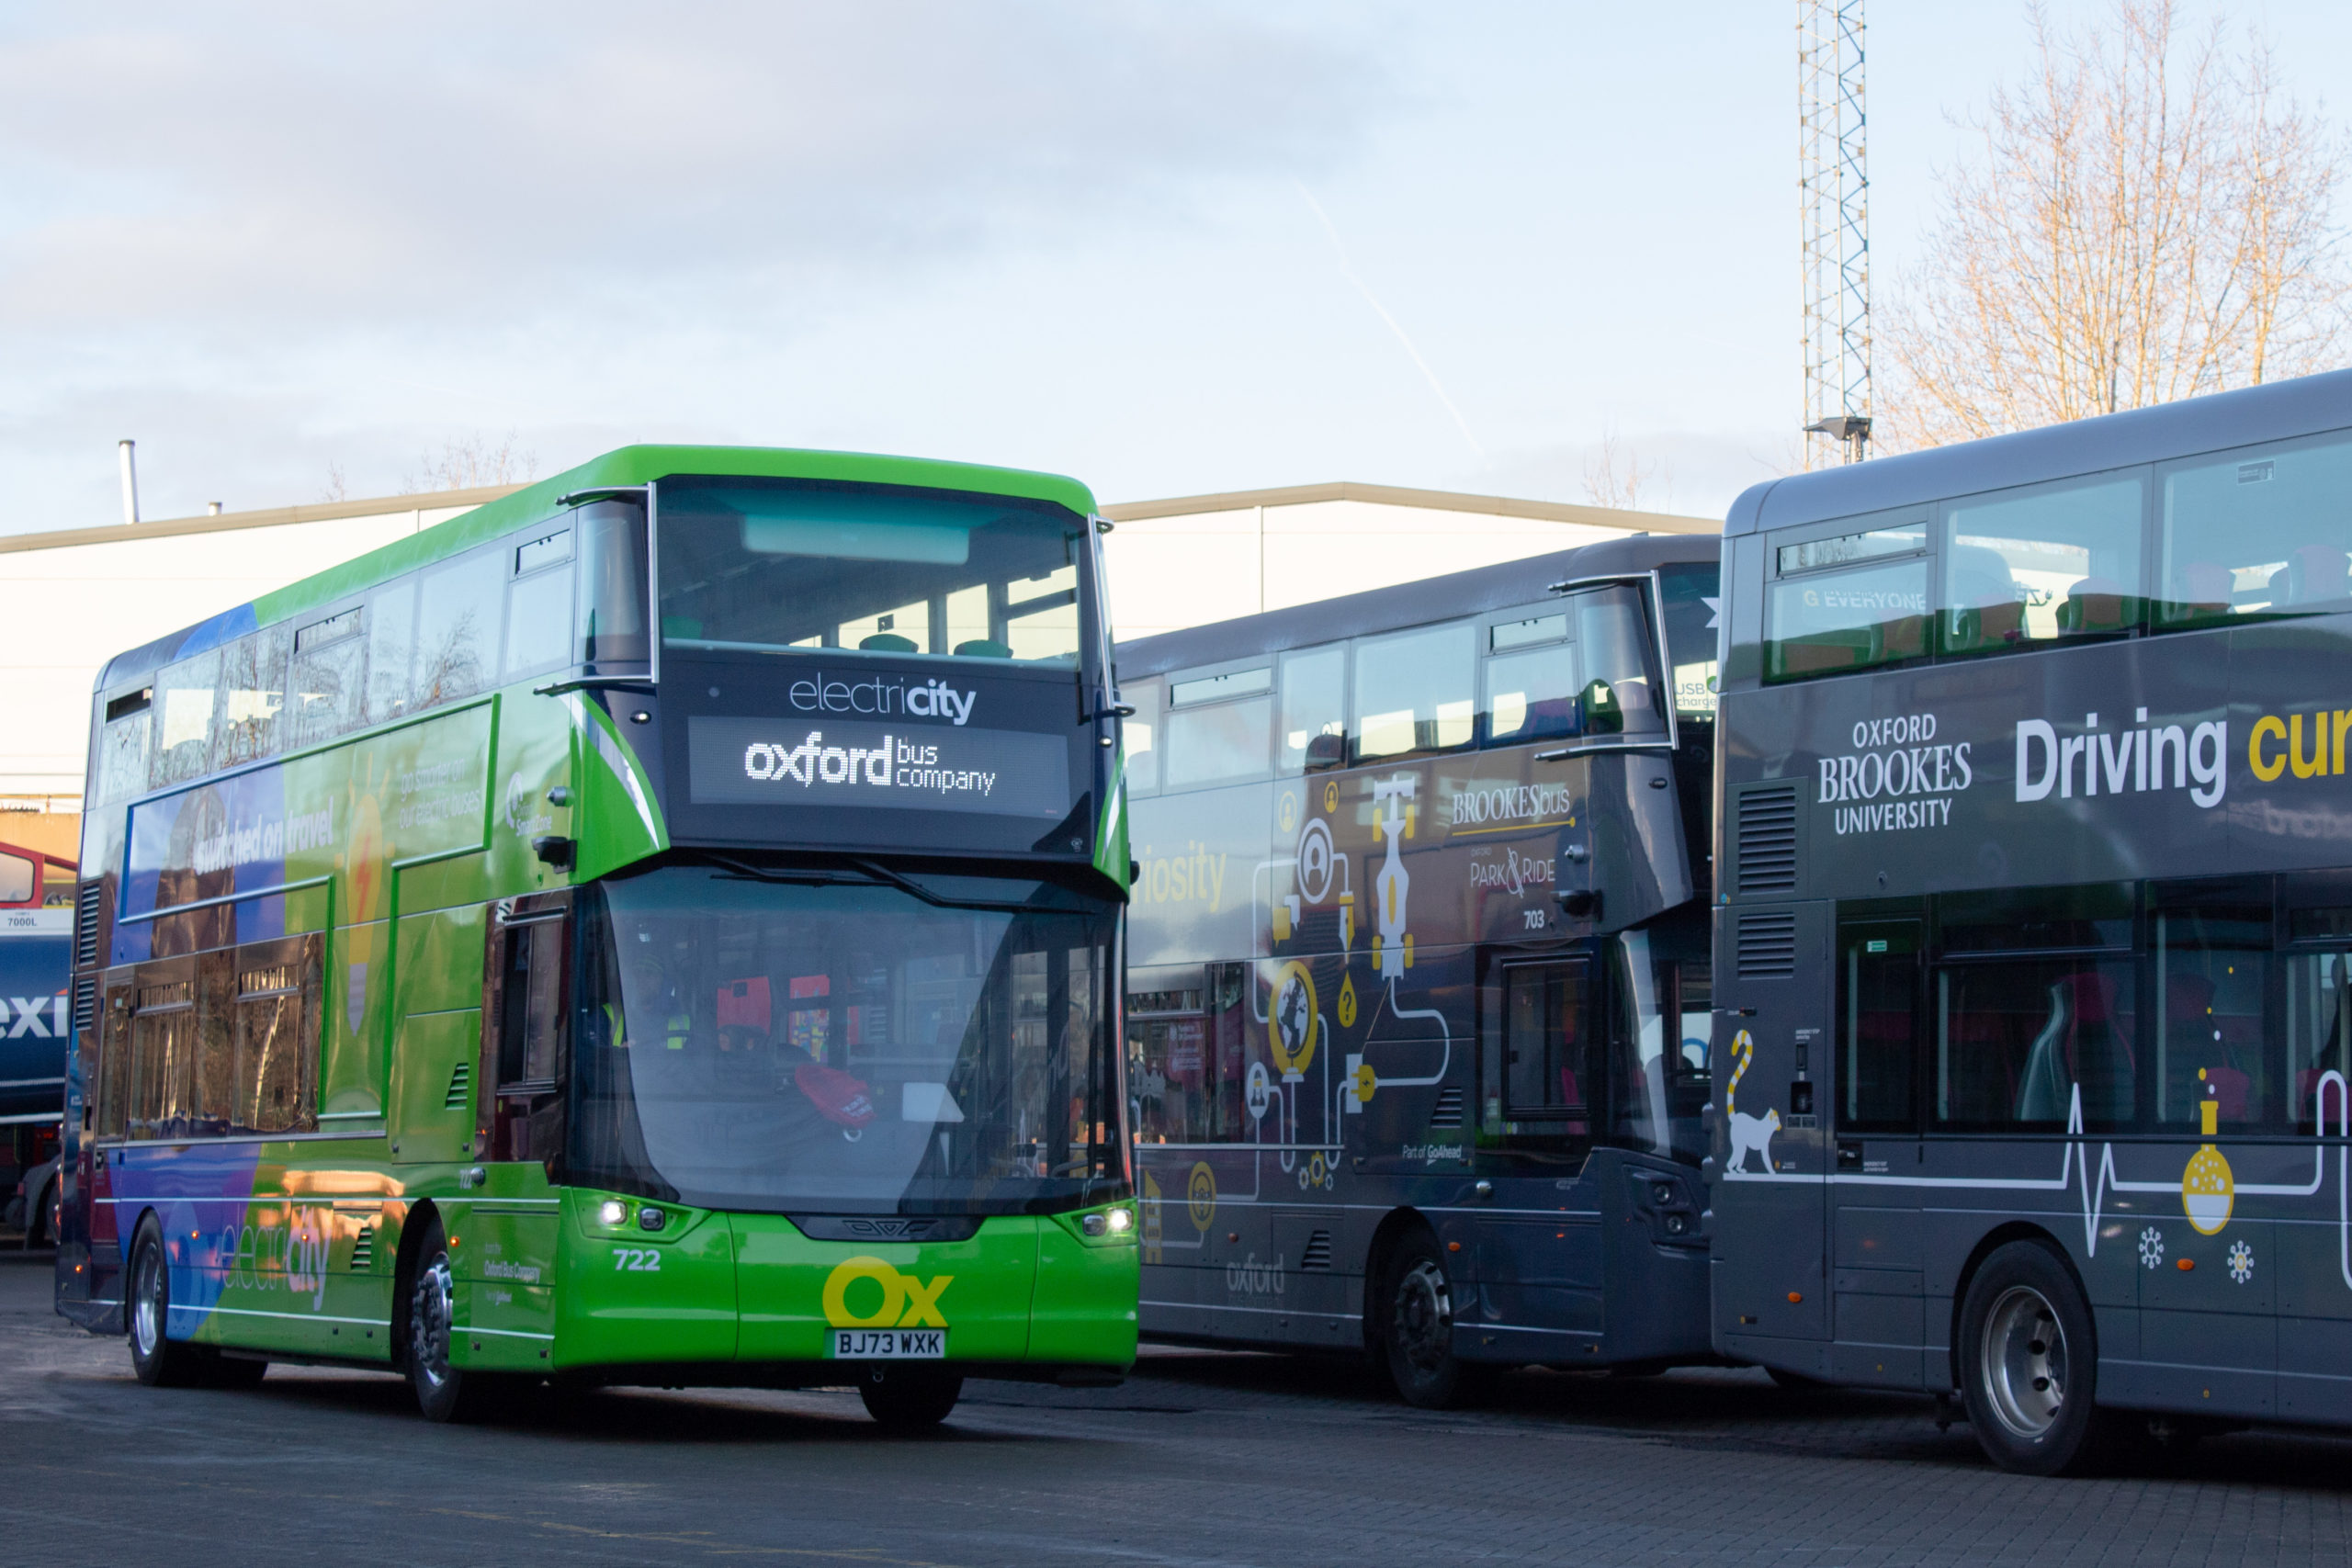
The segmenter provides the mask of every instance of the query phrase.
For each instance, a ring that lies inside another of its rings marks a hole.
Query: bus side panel
[[[1829,1158],[1820,1123],[1829,1101],[1828,905],[1808,901],[1780,904],[1747,903],[1719,910],[1716,937],[1719,1029],[1730,1038],[1718,1041],[1713,1180],[1715,1340],[1724,1353],[1817,1376],[1828,1374],[1825,1227]]]
[[[2341,1221],[2279,1222],[2274,1228],[2279,1267],[2276,1288],[2278,1364],[2277,1413],[2282,1419],[2338,1421],[2352,1405],[2352,1249]],[[2343,1178],[2341,1170],[2325,1173]]]
[[[451,1335],[452,1363],[471,1369],[546,1371],[550,1368],[556,1325],[556,1288],[560,1219],[542,1169],[533,1163],[490,1167],[488,1183],[499,1195],[480,1200],[447,1200],[451,1258],[458,1292],[452,1314],[458,1329]]]
[[[409,1015],[404,1021],[393,1065],[391,1090],[392,1112],[388,1131],[393,1160],[405,1164],[462,1160],[471,1154],[475,1122],[472,1075],[480,1055],[481,1011],[477,1006]]]

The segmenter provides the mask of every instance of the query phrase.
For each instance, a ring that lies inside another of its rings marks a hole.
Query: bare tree
[[[339,462],[331,461],[328,466],[327,478],[322,492],[321,501],[327,502],[340,502],[348,499],[348,487],[346,479]]]
[[[1670,504],[1672,486],[1671,466],[1661,460],[1643,460],[1619,440],[1612,429],[1604,428],[1599,448],[1584,464],[1584,489],[1588,503],[1600,507],[1637,511],[1645,500],[1657,507]]]
[[[1946,175],[1941,211],[1918,265],[1901,280],[1878,328],[1884,376],[1876,438],[1890,448],[1914,447],[2017,430],[2301,374],[2333,364],[2342,339],[2348,281],[2330,215],[2346,162],[2342,139],[2278,91],[2269,46],[2256,33],[2234,53],[2218,18],[2194,45],[2177,48],[2175,0],[2117,0],[2104,24],[2062,39],[2035,6],[2036,63],[2026,81],[1994,94],[1973,157]]]
[[[519,449],[515,433],[511,430],[494,445],[480,432],[447,439],[437,453],[425,453],[403,478],[404,492],[418,493],[526,483],[536,477],[537,454]]]

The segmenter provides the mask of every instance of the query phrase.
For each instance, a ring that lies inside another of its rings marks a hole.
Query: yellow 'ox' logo
[[[885,1259],[863,1255],[846,1259],[832,1269],[824,1285],[821,1300],[827,1323],[832,1327],[854,1328],[906,1327],[947,1327],[937,1303],[954,1275],[939,1275],[927,1281],[901,1273]],[[879,1288],[880,1303],[871,1313],[854,1313],[849,1301],[852,1286],[862,1280],[873,1280]]]

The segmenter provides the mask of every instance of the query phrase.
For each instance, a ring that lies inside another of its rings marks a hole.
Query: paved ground
[[[392,1379],[278,1367],[255,1393],[149,1391],[134,1383],[121,1343],[91,1339],[50,1314],[46,1264],[0,1257],[0,1564],[380,1563],[400,1565],[740,1562],[821,1564],[1478,1564],[2339,1563],[2352,1555],[2352,1442],[2263,1433],[2215,1440],[2170,1478],[2043,1482],[2007,1477],[1984,1464],[1962,1427],[1939,1436],[1925,1401],[1876,1395],[1788,1395],[1754,1373],[1690,1372],[1645,1381],[1524,1375],[1478,1412],[1430,1416],[1380,1400],[1351,1369],[1269,1357],[1161,1353],[1121,1390],[1074,1393],[978,1382],[940,1437],[884,1438],[851,1393],[605,1393],[474,1429],[426,1426]]]

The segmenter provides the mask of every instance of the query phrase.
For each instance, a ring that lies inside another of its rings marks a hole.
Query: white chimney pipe
[[[222,512],[222,503],[217,501],[208,502],[208,515],[220,515]]]
[[[135,440],[124,439],[119,443],[119,452],[124,520],[126,526],[139,522],[139,514],[135,463]]]

